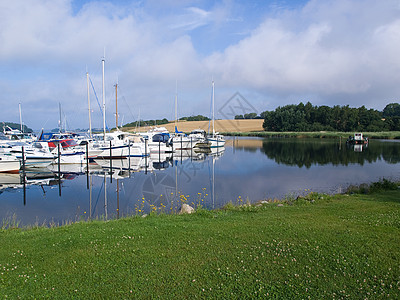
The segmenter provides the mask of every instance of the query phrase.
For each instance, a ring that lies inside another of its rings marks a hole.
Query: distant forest
[[[169,123],[169,122],[165,117],[164,119],[154,120],[142,120],[129,123],[126,124],[122,127],[135,127],[140,125],[141,126],[156,126]],[[210,119],[206,117],[201,115],[196,115],[198,116],[183,117],[178,120],[183,121],[201,121],[210,120]]]
[[[288,105],[276,108],[274,111],[266,111],[260,114],[260,117],[264,119],[263,127],[265,131],[274,131],[278,132],[293,131],[301,131],[305,132],[310,131],[340,131],[344,132],[355,131],[368,131],[372,132],[385,131],[400,131],[400,103],[392,103],[387,105],[382,112],[372,109],[368,109],[363,106],[356,108],[352,108],[348,106],[335,106],[331,107],[325,106],[313,106],[309,101],[305,105],[301,103],[297,105]]]
[[[367,131],[371,132],[388,131],[400,131],[400,103],[390,103],[381,111],[373,109],[368,109],[364,106],[357,108],[353,108],[348,105],[344,106],[337,105],[332,107],[326,106],[314,106],[308,101],[305,105],[302,102],[297,105],[294,104],[276,108],[274,111],[264,111],[259,115],[252,113],[241,115],[236,115],[234,119],[264,119],[263,126],[265,131],[285,132],[290,131],[300,132],[323,131],[339,131],[343,132],[358,131]],[[169,123],[167,118],[155,120],[142,120],[129,123],[122,127],[151,126],[156,126]],[[201,121],[210,120],[209,118],[201,115],[185,117],[178,119],[182,121]],[[20,129],[20,124],[11,122],[2,122],[3,126],[8,126],[14,129]],[[25,125],[23,125],[24,132],[29,133],[34,131]]]
[[[168,119],[164,118],[165,119],[149,120],[141,120],[128,123],[122,126],[123,127],[130,127],[149,126],[156,126],[169,123]]]
[[[236,119],[262,119],[262,117],[257,115],[256,113],[247,113],[249,114],[240,115],[236,115],[235,118]]]
[[[210,118],[200,115],[196,115],[198,116],[183,117],[178,120],[193,121],[206,121],[210,120]]]

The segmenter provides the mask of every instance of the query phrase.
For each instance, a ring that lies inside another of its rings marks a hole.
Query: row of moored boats
[[[45,167],[54,164],[82,164],[92,161],[96,161],[134,157],[145,157],[156,154],[172,153],[176,151],[196,149],[206,152],[213,148],[225,147],[225,137],[216,133],[209,135],[203,130],[199,129],[193,131],[187,135],[177,131],[171,135],[164,127],[157,127],[145,133],[131,133],[118,130],[89,136],[66,132],[58,133],[46,133],[42,132],[37,136],[4,126],[3,131],[0,135],[0,172],[16,173],[23,168]]]

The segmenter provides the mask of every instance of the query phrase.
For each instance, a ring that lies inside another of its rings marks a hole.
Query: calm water
[[[48,169],[27,173],[28,181],[26,185],[21,184],[19,175],[0,174],[0,219],[11,219],[14,215],[21,225],[47,224],[51,223],[62,224],[78,220],[92,218],[114,218],[139,213],[147,213],[152,210],[177,211],[183,200],[191,205],[202,205],[208,208],[218,208],[230,201],[237,203],[249,199],[252,203],[265,198],[282,198],[288,195],[304,194],[306,190],[329,193],[343,192],[349,185],[377,181],[383,177],[394,180],[400,180],[400,142],[372,140],[367,148],[359,149],[347,146],[338,140],[328,139],[281,139],[237,138],[228,140],[224,151],[209,154],[185,152],[176,154],[172,159],[156,156],[149,159],[116,160],[112,162],[113,172],[110,172],[109,163],[103,167],[93,164],[89,166],[89,176],[86,172],[86,166],[62,166],[62,178],[60,182],[53,172]]]

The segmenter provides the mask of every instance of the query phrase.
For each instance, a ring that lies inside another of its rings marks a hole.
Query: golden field
[[[222,133],[225,132],[248,132],[263,131],[262,125],[264,120],[262,119],[247,119],[243,120],[215,120],[215,130]],[[178,131],[189,132],[196,129],[202,129],[208,132],[209,121],[178,121]],[[162,127],[166,127],[169,132],[174,132],[175,123],[170,121],[170,123],[161,125]],[[140,131],[147,131],[153,127],[145,126],[147,127],[140,127]],[[131,131],[129,132],[135,131],[135,128],[124,128],[124,130]]]

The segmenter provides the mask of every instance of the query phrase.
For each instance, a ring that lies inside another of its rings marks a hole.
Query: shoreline
[[[191,213],[202,212],[218,212],[226,210],[230,210],[241,209],[242,207],[251,208],[255,208],[265,204],[286,205],[292,205],[299,200],[304,201],[304,200],[314,202],[322,197],[337,197],[345,195],[378,193],[383,191],[390,190],[400,189],[400,181],[393,181],[384,178],[378,182],[364,183],[357,185],[349,185],[344,192],[331,194],[323,192],[314,192],[310,190],[306,194],[292,195],[288,195],[283,198],[266,198],[251,202],[240,197],[235,202],[231,200],[221,207],[213,209],[204,208],[201,204],[188,205],[185,201],[180,202],[180,207],[186,205],[192,209]],[[42,228],[62,228],[81,223],[104,222],[104,223],[133,218],[145,218],[149,216],[155,217],[160,216],[176,216],[187,213],[179,211],[179,209],[170,212],[160,209],[161,210],[153,209],[147,212],[131,214],[117,218],[112,218],[106,219],[102,216],[95,218],[85,219],[81,218],[73,220],[66,220],[62,224],[58,224],[51,222],[39,224],[40,223],[19,226],[20,222],[15,214],[9,217],[2,219],[2,223],[0,226],[0,233],[9,230],[16,230],[27,231]]]
[[[222,132],[220,133],[226,136],[253,137],[276,138],[286,138],[290,137],[297,138],[339,138],[346,139],[350,136],[354,136],[354,132],[331,132],[327,131],[315,132],[274,132],[258,131],[253,132]],[[400,139],[400,131],[395,131],[391,132],[366,132],[362,134],[370,139],[382,139],[395,140]]]
[[[396,298],[400,296],[400,272],[398,260],[400,253],[400,190],[396,182],[396,190],[389,189],[392,184],[383,181],[379,184],[369,185],[370,193],[361,186],[356,189],[361,194],[340,194],[332,196],[314,193],[284,202],[260,203],[253,205],[228,206],[221,210],[213,211],[199,210],[193,214],[171,215],[150,215],[146,217],[132,217],[109,221],[80,222],[57,228],[34,228],[30,230],[9,229],[0,231],[1,246],[0,251],[0,297],[5,298],[76,298],[83,299],[106,298],[161,298],[165,299],[200,298],[223,298],[227,299],[268,298]]]

